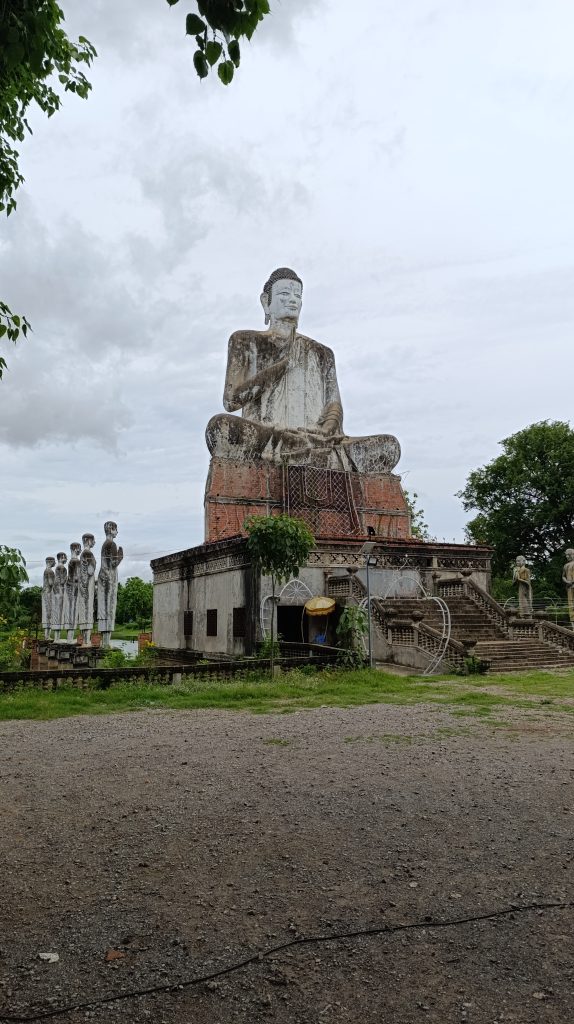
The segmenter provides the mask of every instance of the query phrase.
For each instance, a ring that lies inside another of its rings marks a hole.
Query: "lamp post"
[[[362,545],[361,552],[365,555],[366,575],[367,601],[368,629],[368,647],[369,667],[373,669],[372,629],[371,610],[370,579],[370,575],[369,571],[370,567],[378,565],[378,560],[372,553],[375,546],[375,541],[367,541]]]

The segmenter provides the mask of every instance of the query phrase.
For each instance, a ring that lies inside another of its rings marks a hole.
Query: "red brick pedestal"
[[[365,537],[370,525],[378,537],[401,540],[410,538],[410,516],[399,477],[393,473],[372,475],[330,470],[306,466],[283,466],[263,461],[248,463],[212,457],[205,492],[205,542],[221,540],[244,533],[243,524],[248,515],[278,514],[285,512],[303,519],[308,523],[315,537]]]

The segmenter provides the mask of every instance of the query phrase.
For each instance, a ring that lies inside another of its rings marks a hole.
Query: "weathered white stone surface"
[[[48,556],[45,561],[46,567],[43,574],[42,597],[42,625],[45,639],[49,639],[52,628],[52,619],[53,593],[55,578],[54,568],[56,561],[54,557]]]
[[[70,550],[71,554],[68,563],[68,572],[64,595],[63,610],[63,629],[67,631],[67,640],[73,641],[78,618],[78,597],[79,593],[80,555],[82,549],[81,544],[75,542],[70,545]]]
[[[118,567],[123,559],[123,552],[122,547],[118,547],[115,542],[118,530],[116,523],[109,521],[104,524],[104,530],[106,538],[102,546],[100,567],[97,584],[98,614],[98,627],[102,637],[102,647],[109,647],[110,637],[115,625],[118,583]]]
[[[562,578],[566,587],[570,622],[574,630],[574,549],[567,549],[565,553],[566,557],[566,562],[563,568]]]
[[[94,620],[94,604],[96,560],[92,550],[95,543],[95,537],[90,533],[85,533],[82,537],[83,548],[80,557],[77,615],[77,624],[83,635],[84,644],[89,644]]]
[[[281,268],[273,272],[264,288],[261,299],[268,331],[237,331],[230,337],[224,397],[224,406],[228,414],[241,410],[242,418],[233,415],[217,415],[210,420],[206,433],[207,446],[213,456],[248,461],[258,459],[371,473],[390,472],[400,459],[400,447],[396,438],[386,434],[355,438],[347,437],[343,431],[343,414],[332,350],[297,331],[302,302],[302,282],[291,269]]]
[[[55,632],[55,638],[60,640],[60,634],[63,627],[64,605],[65,590],[66,586],[68,573],[66,565],[67,561],[67,554],[64,552],[59,552],[56,557],[57,563],[54,572],[54,585],[52,595],[52,627]]]
[[[517,556],[513,572],[513,582],[518,583],[518,591],[519,613],[519,617],[529,617],[533,614],[531,575],[524,556]]]

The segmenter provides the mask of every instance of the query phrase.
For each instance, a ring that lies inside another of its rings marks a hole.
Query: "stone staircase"
[[[574,667],[574,657],[572,653],[560,651],[549,644],[532,639],[522,638],[518,639],[490,640],[480,640],[472,652],[475,657],[489,662],[489,672],[493,673],[545,669],[570,668]]]
[[[422,651],[432,672],[434,657],[437,666],[462,670],[469,656],[489,662],[489,672],[504,672],[546,669],[574,668],[574,632],[541,619],[525,620],[512,619],[498,603],[463,573],[460,577],[437,580],[437,596],[447,604],[451,622],[450,641],[443,630],[443,616],[438,602],[431,598],[398,597],[372,598],[373,626],[391,648],[403,651],[401,664],[410,665],[407,649],[415,654]],[[327,594],[343,602],[360,604],[366,596],[365,587],[357,577],[336,575],[327,579]],[[412,665],[421,665],[420,659],[414,658]]]
[[[506,624],[503,609],[490,599],[482,600],[485,596],[469,581],[465,581],[460,593],[442,592],[442,596],[448,606],[451,619],[451,638],[467,647],[468,654],[489,663],[489,671],[494,673],[543,669],[553,670],[574,667],[574,643],[567,648],[568,636],[564,637],[559,634],[551,640],[544,640],[536,635],[512,635],[514,630],[511,624]],[[438,605],[430,599],[390,598],[378,603],[384,616],[386,605],[392,614],[405,620],[414,617],[438,631],[442,630],[442,619]],[[531,632],[536,633],[537,627],[533,625]]]

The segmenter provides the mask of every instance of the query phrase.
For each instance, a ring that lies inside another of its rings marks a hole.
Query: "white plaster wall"
[[[374,567],[369,570],[370,588],[371,595],[375,597],[396,596],[410,597],[420,595],[420,573],[415,569],[409,569],[405,572],[388,569],[378,569]],[[366,589],[367,581],[366,569],[360,569],[356,574]]]
[[[192,645],[192,649],[208,653],[243,654],[245,647],[243,639],[233,637],[233,607],[245,607],[246,601],[244,570],[231,570],[192,578],[189,585],[189,605],[193,610],[194,615]],[[206,634],[208,609],[217,609],[217,637],[208,637]]]
[[[157,647],[176,648],[181,648],[185,646],[185,639],[183,635],[183,614],[187,585],[185,581],[169,581],[155,584],[153,590],[153,617],[152,636],[153,642]]]

